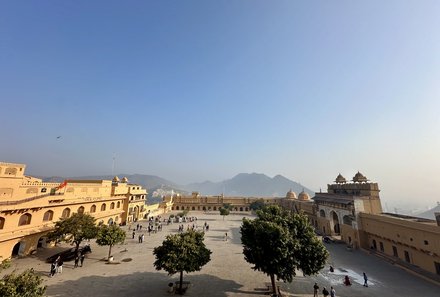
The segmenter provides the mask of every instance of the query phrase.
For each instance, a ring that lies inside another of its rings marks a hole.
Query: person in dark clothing
[[[365,272],[363,272],[364,281],[364,285],[362,286],[368,287],[368,278]]]
[[[344,285],[349,286],[351,286],[351,282],[347,274],[344,279]]]
[[[80,258],[80,254],[79,253],[75,256],[74,263],[74,268],[77,268],[79,263]]]
[[[314,291],[314,293],[313,297],[317,297],[318,295],[319,286],[318,286],[316,282],[315,283],[313,287]]]
[[[80,258],[81,267],[83,267],[83,263],[85,258],[85,254],[82,254]]]
[[[50,277],[53,277],[55,275],[56,271],[56,262],[54,262],[51,264],[50,273]]]
[[[324,287],[322,292],[324,297],[327,297],[329,295],[329,291]]]
[[[132,234],[132,239],[136,238],[135,237],[135,231],[133,231]]]

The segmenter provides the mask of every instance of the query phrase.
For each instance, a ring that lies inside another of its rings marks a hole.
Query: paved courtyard
[[[48,287],[47,292],[48,296],[79,296],[83,297],[122,296],[138,297],[143,296],[171,296],[167,292],[167,284],[178,280],[178,275],[168,276],[166,272],[155,270],[154,265],[153,247],[159,246],[167,234],[177,233],[178,223],[163,227],[163,231],[149,236],[145,229],[147,222],[141,221],[145,238],[144,243],[138,243],[138,233],[133,240],[127,226],[123,227],[128,232],[125,244],[114,247],[112,253],[117,263],[108,265],[104,260],[108,252],[108,247],[99,247],[92,241],[90,242],[93,252],[86,257],[83,267],[73,269],[73,262],[68,262],[63,265],[63,273],[50,278],[48,276],[50,265],[45,262],[45,258],[70,246],[65,244],[60,247],[39,250],[38,254],[26,258],[13,260],[12,267],[2,272],[2,275],[16,269],[20,271],[32,267],[43,276],[44,282]],[[289,296],[312,296],[312,287],[315,281],[319,284],[320,288],[333,286],[338,296],[350,297],[354,296],[365,297],[385,296],[389,297],[438,296],[440,287],[413,275],[383,260],[360,251],[347,251],[342,244],[328,244],[327,247],[331,255],[328,266],[317,276],[304,277],[299,274],[292,283],[280,283],[281,290]],[[253,271],[242,255],[239,230],[243,214],[232,214],[223,219],[220,215],[197,212],[190,212],[188,216],[196,216],[200,230],[205,221],[211,228],[205,235],[206,246],[212,251],[211,261],[198,272],[184,275],[184,280],[190,281],[192,285],[185,296],[263,296],[267,294],[265,283],[269,282],[269,278],[260,272]],[[343,275],[349,275],[353,285],[346,288],[342,283]],[[362,272],[366,272],[369,277],[370,286],[366,289],[363,285]],[[328,269],[330,264],[336,269],[332,274]],[[224,241],[224,235],[227,231],[229,237],[228,241]],[[194,223],[184,223],[185,228]]]

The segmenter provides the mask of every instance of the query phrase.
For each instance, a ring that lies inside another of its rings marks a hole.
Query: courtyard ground
[[[166,235],[177,233],[178,223],[163,227],[163,231],[149,235],[146,231],[147,221],[141,221],[142,229],[133,239],[127,225],[122,228],[128,232],[125,244],[114,247],[112,251],[116,264],[108,264],[105,260],[109,248],[97,246],[93,239],[90,243],[93,252],[86,257],[83,267],[73,268],[73,262],[66,262],[63,266],[63,272],[49,279],[48,275],[50,264],[44,261],[47,257],[71,246],[65,244],[54,248],[40,249],[36,255],[12,260],[12,267],[2,271],[1,276],[15,269],[20,271],[31,267],[43,276],[44,282],[48,287],[47,296],[79,296],[83,297],[126,296],[134,297],[149,296],[171,296],[167,291],[168,283],[178,281],[178,274],[169,277],[166,272],[154,270],[153,248],[160,245]],[[318,276],[302,277],[299,272],[292,283],[281,283],[279,288],[289,296],[313,296],[313,283],[317,282],[320,288],[334,286],[338,296],[353,297],[373,297],[385,296],[390,297],[439,296],[439,286],[419,278],[404,270],[376,257],[361,251],[347,251],[342,244],[326,244],[331,256],[325,269]],[[192,285],[185,296],[213,297],[234,296],[263,296],[268,294],[266,284],[270,278],[260,272],[253,271],[243,257],[239,231],[242,218],[248,214],[232,214],[224,218],[216,213],[190,212],[188,216],[196,216],[200,231],[205,222],[211,227],[205,235],[205,243],[212,252],[211,261],[198,272],[184,275],[184,281],[190,281]],[[349,275],[352,281],[352,287],[345,287],[342,283],[343,275]],[[369,278],[369,288],[363,287],[362,272],[366,272]],[[138,243],[138,236],[142,233],[146,235],[144,243]],[[333,273],[329,273],[329,264],[336,268]],[[194,223],[184,223],[185,229]],[[228,241],[223,240],[228,232]],[[162,217],[168,218],[169,213]]]

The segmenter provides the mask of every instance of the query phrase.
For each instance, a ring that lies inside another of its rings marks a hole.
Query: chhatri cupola
[[[288,192],[287,191],[286,198],[289,199],[295,199],[297,198],[296,193],[291,190]]]
[[[347,182],[347,180],[339,173],[335,180],[336,183],[339,184],[343,184]]]
[[[368,182],[368,180],[363,174],[358,171],[353,178],[353,180],[352,181],[356,183],[357,181],[357,183],[361,183]]]
[[[310,199],[309,193],[308,195],[304,190],[304,189],[299,193],[298,198],[298,200],[305,201],[311,200]]]
[[[128,178],[127,177],[123,177],[121,181],[123,183],[128,183]]]

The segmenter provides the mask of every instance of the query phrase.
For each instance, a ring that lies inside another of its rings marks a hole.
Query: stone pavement
[[[63,266],[63,273],[50,278],[48,276],[50,265],[44,261],[49,256],[70,246],[65,246],[46,249],[40,249],[36,255],[20,259],[13,259],[13,266],[0,274],[10,273],[14,269],[21,270],[32,267],[43,276],[47,289],[48,296],[79,296],[83,297],[124,296],[136,297],[145,296],[171,296],[167,291],[169,282],[174,282],[178,280],[179,275],[168,276],[166,272],[154,270],[153,248],[160,245],[166,235],[177,233],[178,223],[163,227],[163,231],[149,236],[145,229],[147,222],[141,221],[145,238],[144,243],[138,243],[138,233],[133,240],[127,226],[123,227],[127,232],[126,244],[115,246],[112,251],[116,264],[107,264],[104,260],[108,253],[108,247],[99,247],[92,241],[90,242],[93,252],[86,257],[83,267],[73,269],[73,262],[66,262]],[[280,283],[281,290],[288,296],[296,296],[307,297],[312,296],[312,287],[315,281],[322,287],[334,286],[338,296],[350,297],[355,296],[363,297],[386,296],[392,297],[419,296],[438,296],[439,287],[413,275],[380,259],[360,251],[347,252],[342,245],[331,244],[327,246],[331,254],[329,262],[335,269],[335,273],[330,273],[327,266],[318,276],[304,277],[299,274],[292,283]],[[212,252],[211,260],[201,271],[184,275],[184,281],[190,281],[192,285],[184,296],[211,296],[215,297],[232,296],[268,296],[265,284],[271,280],[261,272],[253,271],[243,257],[239,231],[242,218],[248,214],[231,214],[224,219],[219,215],[200,212],[190,212],[188,216],[197,216],[199,230],[206,221],[211,228],[205,235],[205,243]],[[363,270],[368,274],[371,284],[367,289],[355,282],[355,278],[362,275]],[[350,274],[353,284],[350,288],[342,285],[342,279],[344,274]],[[223,240],[226,232],[228,233],[228,241]],[[193,223],[184,223],[185,227],[192,226]]]

